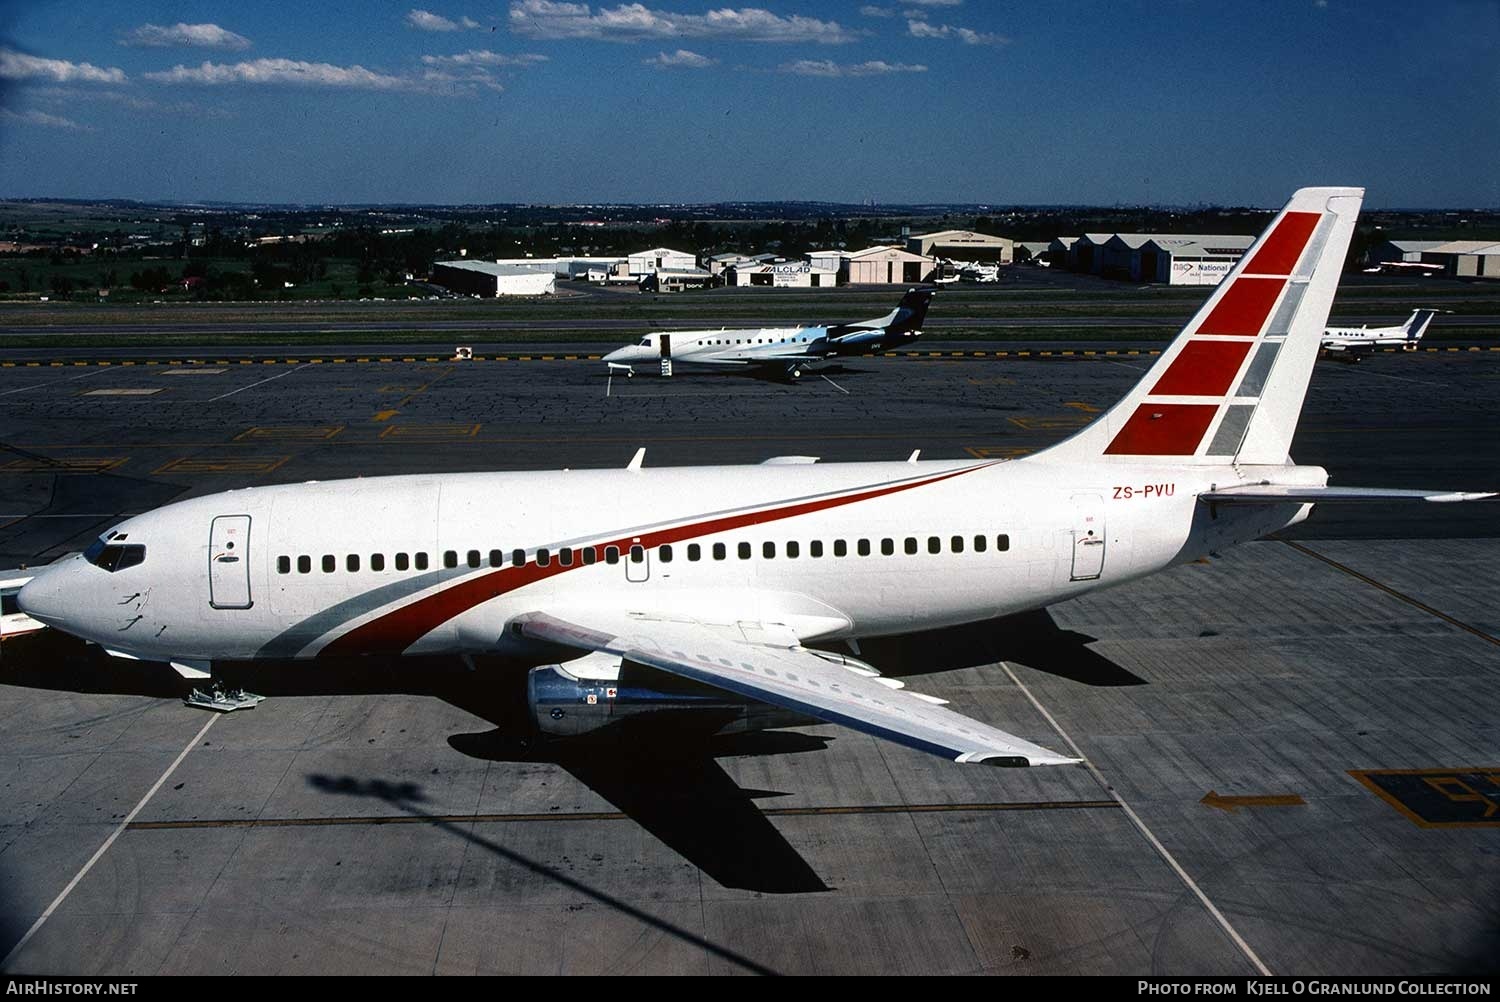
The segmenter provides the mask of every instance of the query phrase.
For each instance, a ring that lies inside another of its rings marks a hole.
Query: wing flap
[[[689,622],[590,611],[562,616],[537,613],[519,619],[523,635],[539,640],[585,650],[602,651],[669,673],[792,710],[956,761],[1012,766],[1073,764],[1077,761],[957,713],[914,693],[891,688],[886,681],[858,674],[801,648],[747,643],[728,628]]]

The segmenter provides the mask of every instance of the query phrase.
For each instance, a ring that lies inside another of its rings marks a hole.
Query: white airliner
[[[934,288],[909,289],[896,308],[886,315],[871,320],[824,326],[658,332],[646,335],[638,343],[620,348],[602,357],[611,369],[633,374],[631,365],[667,361],[725,367],[752,367],[778,369],[793,379],[800,376],[803,368],[837,358],[881,353],[914,342],[922,333],[921,329]]]
[[[1014,461],[776,462],[755,466],[644,469],[638,456],[627,469],[405,476],[252,488],[183,501],[121,522],[87,549],[43,569],[19,594],[25,614],[126,657],[168,661],[185,674],[202,674],[224,659],[317,659],[362,655],[507,653],[533,659],[529,692],[534,716],[544,734],[572,734],[603,727],[659,706],[710,708],[715,725],[748,729],[811,716],[956,760],[1010,766],[1063,764],[1075,761],[909,691],[854,659],[809,645],[986,620],[1131,581],[1301,521],[1318,502],[1467,501],[1493,495],[1328,486],[1324,468],[1294,465],[1288,454],[1363,192],[1355,188],[1301,189],[1136,387],[1072,439]]]
[[[1364,326],[1356,328],[1342,328],[1330,327],[1325,330],[1321,345],[1323,349],[1332,352],[1346,352],[1352,354],[1370,351],[1379,346],[1398,346],[1405,350],[1415,350],[1434,316],[1441,311],[1429,309],[1420,309],[1413,312],[1406,322],[1400,325],[1375,328]]]

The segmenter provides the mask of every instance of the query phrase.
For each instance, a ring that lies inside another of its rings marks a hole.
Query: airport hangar
[[[946,230],[907,237],[906,250],[921,256],[981,263],[1013,264],[1015,242],[1005,237],[964,230]]]
[[[461,294],[490,298],[506,296],[525,296],[548,295],[555,293],[555,276],[551,271],[513,265],[474,260],[454,260],[434,263],[431,281]]]

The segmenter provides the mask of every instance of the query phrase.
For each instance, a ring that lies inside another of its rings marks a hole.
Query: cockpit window
[[[650,336],[644,338],[639,342],[639,346],[645,346],[649,347],[652,342]]]
[[[99,540],[85,551],[84,556],[89,562],[110,572],[116,572],[143,563],[145,556],[146,546],[139,544],[120,545]]]

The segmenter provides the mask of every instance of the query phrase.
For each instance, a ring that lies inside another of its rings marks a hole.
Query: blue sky
[[[999,3],[992,0],[890,0],[732,5],[685,0],[592,4],[548,0],[256,3],[84,2],[0,6],[0,195],[293,202],[707,201],[784,199],[1018,203],[1278,204],[1299,184],[1365,184],[1374,207],[1500,207],[1500,5],[1496,0],[1219,2]]]

